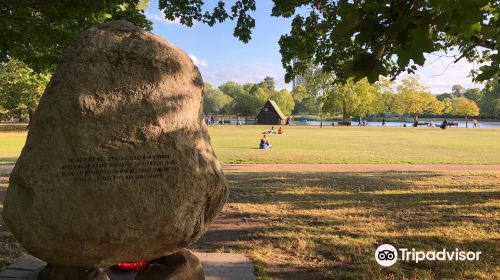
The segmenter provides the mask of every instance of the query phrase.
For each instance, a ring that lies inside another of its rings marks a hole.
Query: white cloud
[[[164,15],[163,15],[159,13],[153,13],[145,12],[145,14],[146,18],[153,22],[162,23],[170,25],[181,25],[180,20],[178,19],[174,20],[174,21],[166,19],[165,19]]]
[[[282,68],[276,64],[264,62],[256,62],[254,63],[244,64],[230,63],[226,63],[214,65],[205,68],[201,70],[203,77],[205,81],[217,86],[228,81],[234,81],[241,84],[248,83],[254,83],[261,82],[267,75],[275,78],[277,89],[288,88],[292,87],[284,82],[284,73]]]
[[[206,60],[198,59],[195,55],[191,54],[189,54],[189,56],[195,65],[199,67],[206,67],[208,66],[208,62]]]
[[[463,59],[454,64],[455,58],[448,56],[443,56],[443,54],[428,55],[425,67],[421,67],[415,72],[420,78],[420,82],[430,88],[431,92],[435,94],[440,94],[446,92],[450,92],[453,85],[459,84],[467,88],[479,87],[480,89],[484,85],[472,82],[472,78],[469,76],[471,69],[478,68],[478,65],[474,65]],[[406,75],[402,75],[397,79],[399,80]]]

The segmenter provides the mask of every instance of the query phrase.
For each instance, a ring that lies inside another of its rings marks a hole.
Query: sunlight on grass
[[[262,279],[277,273],[306,271],[319,279],[500,279],[500,268],[496,250],[500,236],[499,228],[500,216],[500,172],[447,172],[443,173],[421,172],[381,172],[368,174],[354,173],[347,174],[331,173],[227,173],[232,188],[228,207],[248,218],[249,222],[264,223],[265,227],[256,230],[245,236],[240,236],[237,241],[225,243],[223,251],[243,252],[256,257],[260,266],[257,271]],[[479,262],[422,262],[418,264],[400,261],[390,268],[382,268],[375,261],[373,255],[377,245],[387,242],[395,246],[425,250],[458,249],[484,252]]]
[[[435,128],[366,127],[325,127],[321,129],[317,127],[285,127],[285,134],[269,136],[274,149],[268,150],[261,150],[257,149],[263,131],[268,130],[268,126],[222,126],[209,128],[213,146],[217,156],[222,163],[416,163],[430,163],[437,164],[441,163],[458,164],[500,164],[500,129],[449,129],[445,131]],[[19,155],[24,144],[27,132],[0,132],[0,164],[13,163]]]
[[[214,149],[219,159],[224,163],[430,163],[481,164],[500,164],[500,152],[498,148],[500,136],[500,129],[449,129],[445,131],[434,128],[365,127],[326,127],[322,128],[314,127],[285,127],[285,134],[269,136],[274,149],[268,150],[257,150],[258,143],[263,131],[268,130],[270,126],[246,126],[242,127],[226,126],[209,128]]]

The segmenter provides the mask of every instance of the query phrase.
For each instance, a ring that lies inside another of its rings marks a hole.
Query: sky
[[[204,81],[216,86],[228,81],[235,81],[239,83],[260,82],[267,76],[275,77],[277,89],[286,88],[291,89],[291,84],[285,84],[284,79],[285,72],[282,67],[278,41],[280,36],[289,32],[291,19],[270,17],[273,1],[265,0],[257,0],[257,10],[252,14],[256,20],[256,25],[252,33],[252,40],[246,44],[233,37],[234,22],[228,21],[211,27],[202,23],[196,23],[190,28],[182,25],[176,21],[167,21],[159,9],[157,0],[151,0],[150,5],[146,11],[146,17],[153,22],[153,32],[187,52],[193,61],[201,71]],[[460,84],[466,88],[475,87],[484,87],[480,84],[474,84],[468,75],[473,65],[464,60],[454,63],[454,58],[440,55],[429,54],[425,65],[416,72],[422,84],[426,85],[434,94],[449,92],[454,84]],[[402,79],[404,74],[397,78]]]

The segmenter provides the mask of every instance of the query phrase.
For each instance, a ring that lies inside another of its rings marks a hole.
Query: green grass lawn
[[[0,164],[10,164],[15,163],[24,145],[26,138],[26,132],[0,132]]]
[[[444,163],[467,164],[500,164],[500,129],[448,129],[444,131],[436,128],[369,127],[286,127],[284,135],[270,135],[270,141],[273,146],[271,150],[257,150],[262,131],[268,130],[271,126],[246,126],[242,127],[222,126],[209,129],[215,151],[219,159],[225,163]]]
[[[460,129],[454,128],[443,131],[436,128],[366,127],[307,127],[303,126],[285,127],[285,135],[269,135],[273,150],[261,150],[257,149],[263,131],[268,130],[271,126],[216,126],[209,128],[213,146],[219,159],[224,163],[439,163],[462,164],[500,164],[500,129]],[[25,142],[26,132],[0,132],[0,164],[13,163],[18,156]]]
[[[205,235],[211,242],[200,244],[210,250],[251,254],[255,261],[259,279],[275,278],[282,279],[461,279],[500,279],[499,241],[500,237],[500,172],[374,172],[363,173],[226,173],[231,188],[230,199],[213,230]],[[479,261],[425,261],[417,263],[400,261],[388,268],[384,268],[375,263],[374,254],[377,245],[388,243],[397,247],[427,251],[444,250],[482,251]]]

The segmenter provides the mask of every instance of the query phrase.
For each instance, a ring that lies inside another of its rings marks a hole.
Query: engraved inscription
[[[67,162],[62,165],[60,175],[63,178],[67,178],[76,183],[89,182],[95,182],[124,180],[129,181],[133,180],[156,179],[165,178],[168,173],[177,171],[177,162],[168,155],[164,154],[155,154],[151,155],[108,156],[94,156],[69,158]]]

